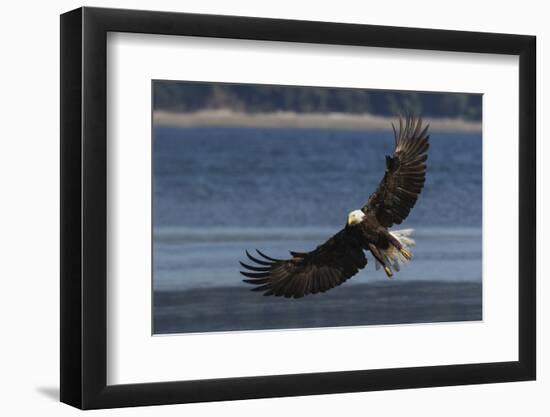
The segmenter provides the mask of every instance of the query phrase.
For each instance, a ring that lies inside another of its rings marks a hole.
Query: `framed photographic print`
[[[61,401],[84,409],[530,380],[536,375],[535,328],[535,38],[530,36],[145,11],[82,8],[61,15]]]

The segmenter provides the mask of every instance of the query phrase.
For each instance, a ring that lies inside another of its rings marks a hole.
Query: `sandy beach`
[[[396,118],[377,116],[366,114],[334,113],[306,113],[284,112],[262,113],[248,113],[225,110],[202,110],[204,111],[182,113],[161,111],[154,111],[153,116],[153,126],[181,127],[222,126],[231,127],[282,128],[298,128],[309,129],[313,128],[363,130],[391,130],[391,122],[397,122]],[[481,122],[458,119],[435,119],[425,118],[432,132],[481,132]]]

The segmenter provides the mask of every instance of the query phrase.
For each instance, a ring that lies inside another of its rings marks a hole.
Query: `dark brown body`
[[[388,249],[391,244],[398,250],[402,250],[402,246],[400,242],[390,234],[387,228],[381,225],[373,212],[367,212],[363,221],[357,225],[353,226],[346,226],[353,234],[358,235],[363,249],[365,250],[369,250],[382,266],[386,264],[380,251]]]

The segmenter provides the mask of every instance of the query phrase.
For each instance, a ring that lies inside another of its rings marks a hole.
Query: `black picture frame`
[[[536,38],[532,36],[273,19],[95,8],[83,7],[61,15],[61,312],[61,401],[82,409],[89,409],[335,393],[533,380],[536,376],[536,132]],[[283,375],[119,385],[107,385],[106,246],[107,242],[106,41],[108,32],[122,32],[345,45],[517,55],[519,62],[519,361],[505,362]]]

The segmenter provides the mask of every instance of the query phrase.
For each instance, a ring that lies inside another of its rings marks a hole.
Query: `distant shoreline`
[[[391,124],[396,122],[397,118],[364,114],[336,113],[304,113],[284,112],[262,113],[249,113],[224,110],[202,110],[204,111],[182,113],[162,111],[154,111],[153,116],[153,126],[178,127],[182,128],[195,127],[245,127],[268,128],[322,128],[358,130],[378,130],[391,131]],[[446,132],[481,132],[482,126],[481,122],[469,121],[461,119],[442,119],[424,118],[425,122],[430,124],[431,131]]]

